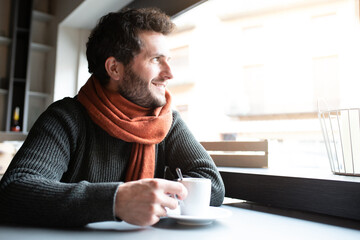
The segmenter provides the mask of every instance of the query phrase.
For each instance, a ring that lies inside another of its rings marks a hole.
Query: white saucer
[[[228,210],[223,208],[217,207],[209,207],[208,212],[208,214],[204,216],[199,216],[181,215],[178,213],[168,213],[168,217],[177,220],[178,224],[189,225],[206,225],[211,223],[215,220],[217,219],[229,217],[231,215],[231,211]]]

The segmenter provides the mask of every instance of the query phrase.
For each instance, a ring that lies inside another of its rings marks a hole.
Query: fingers
[[[138,224],[135,225],[137,225],[146,226],[155,224],[159,221],[161,217],[165,217],[167,214],[167,212],[165,208],[158,204],[156,204],[151,207],[151,210],[143,212],[140,214],[138,215],[142,217],[138,219],[137,220]],[[133,222],[132,224],[134,224]]]
[[[156,209],[153,213],[149,221],[144,225],[151,225],[155,224],[159,221],[161,217],[166,217],[167,215],[167,209],[166,211],[165,207],[162,206],[158,204],[156,206],[155,204],[156,208]]]
[[[158,208],[156,212],[156,216],[160,218],[161,217],[165,217],[167,214],[167,212],[164,206],[158,205],[157,204]]]
[[[153,180],[157,180],[160,182],[159,187],[162,188],[165,194],[176,195],[177,197],[177,198],[181,199],[181,200],[186,198],[187,194],[187,190],[184,186],[184,185],[178,182],[171,181],[160,179],[155,179]]]
[[[172,209],[176,209],[178,206],[178,199],[182,200],[186,198],[187,194],[187,190],[184,186],[184,185],[178,182],[170,181],[162,179],[152,179],[157,182],[156,186],[157,190],[161,192],[161,196],[159,197],[160,201],[159,204],[164,207],[166,207]],[[176,196],[175,198],[173,197]]]
[[[176,209],[178,206],[178,201],[177,199],[172,196],[174,195],[166,195],[162,200],[160,204],[161,204],[161,206],[165,208],[166,207],[170,209]]]
[[[144,179],[140,181],[142,181],[150,185],[152,189],[152,195],[151,193],[152,198],[151,202],[154,203],[158,204],[164,207],[167,207],[171,209],[175,209],[178,205],[178,200],[172,197],[176,195],[178,199],[184,199],[187,195],[187,189],[181,183],[162,179]]]
[[[152,225],[159,221],[160,217],[166,216],[167,213],[165,207],[172,209],[175,209],[178,205],[178,201],[174,198],[168,195],[176,195],[181,199],[185,198],[187,194],[187,190],[181,183],[160,179],[145,179],[126,183],[119,186],[116,196],[115,209],[116,216],[129,223],[143,226],[146,225]]]

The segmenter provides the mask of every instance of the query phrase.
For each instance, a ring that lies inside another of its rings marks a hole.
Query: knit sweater
[[[133,144],[111,136],[91,120],[84,107],[74,98],[65,98],[54,103],[41,115],[32,128],[22,146],[18,151],[0,182],[0,222],[46,226],[81,226],[93,222],[115,220],[114,211],[114,202],[117,189],[124,181],[131,150]],[[196,140],[176,111],[173,111],[173,121],[170,131],[162,142],[156,145],[155,178],[176,179],[175,168],[180,167],[185,177],[197,177],[210,178],[212,182],[211,205],[218,206],[222,204],[225,191],[221,177],[214,163],[203,147]]]

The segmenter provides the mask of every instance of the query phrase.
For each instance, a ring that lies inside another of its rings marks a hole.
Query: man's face
[[[166,104],[165,93],[165,88],[169,80],[173,78],[173,76],[169,64],[170,57],[169,56],[169,51],[167,44],[166,37],[160,33],[146,31],[138,34],[142,44],[141,51],[138,55],[136,55],[131,63],[125,67],[124,77],[120,82],[118,88],[118,92],[124,97],[136,104],[148,108],[153,108],[160,107]]]

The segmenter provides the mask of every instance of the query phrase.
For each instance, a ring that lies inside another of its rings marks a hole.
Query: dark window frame
[[[226,190],[226,197],[235,198],[274,207],[310,212],[351,219],[356,220],[360,220],[360,177],[334,175],[330,173],[323,176],[313,176],[305,171],[295,175],[273,173],[268,169],[248,169],[240,168],[218,167],[224,182]]]

